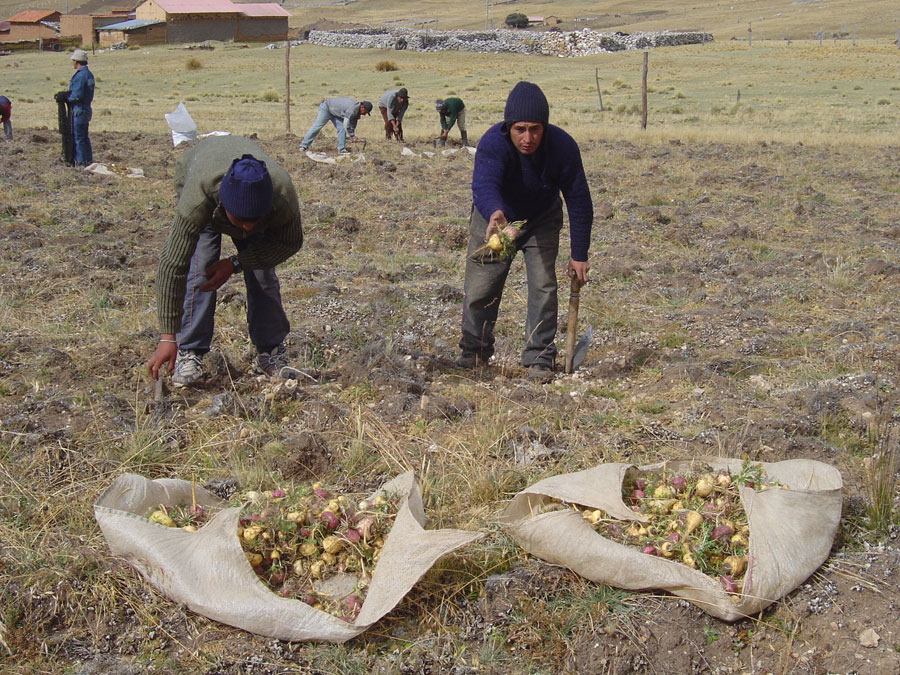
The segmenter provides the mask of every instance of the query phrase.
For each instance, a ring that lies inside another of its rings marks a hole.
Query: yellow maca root
[[[527,222],[523,220],[506,223],[500,231],[493,234],[489,237],[486,244],[473,252],[473,256],[485,250],[489,250],[496,254],[501,258],[511,259],[515,253],[515,240],[521,228]]]
[[[175,527],[176,525],[173,519],[163,510],[156,510],[147,518],[152,522],[168,527]]]

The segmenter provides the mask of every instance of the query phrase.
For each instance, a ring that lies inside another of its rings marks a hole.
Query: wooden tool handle
[[[577,324],[579,307],[581,282],[574,275],[571,280],[568,314],[566,341],[565,372],[572,373],[574,350],[576,340]]]

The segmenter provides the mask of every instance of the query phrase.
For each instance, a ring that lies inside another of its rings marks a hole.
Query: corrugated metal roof
[[[96,29],[99,31],[110,31],[115,30],[126,31],[144,27],[146,26],[166,23],[162,20],[130,20],[106,25]]]
[[[16,14],[8,19],[9,22],[24,23],[36,23],[42,20],[45,20],[54,15],[58,15],[60,12],[53,10],[25,10]]]
[[[291,17],[290,13],[277,3],[254,3],[235,3],[238,9],[247,16],[258,17]]]
[[[169,14],[189,14],[212,13],[238,13],[242,10],[230,0],[153,0],[159,7]]]

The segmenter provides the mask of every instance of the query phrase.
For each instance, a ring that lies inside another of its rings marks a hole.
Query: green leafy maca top
[[[188,268],[201,232],[209,224],[217,231],[234,239],[247,239],[248,245],[239,253],[243,269],[268,269],[284,262],[301,248],[303,239],[298,199],[290,176],[255,143],[247,138],[232,136],[218,136],[205,139],[181,156],[176,163],[174,183],[178,200],[172,225],[162,251],[157,276],[156,293],[160,331],[164,333],[176,333],[180,327]],[[272,210],[258,222],[251,234],[232,225],[218,199],[219,184],[234,160],[248,153],[265,163],[273,183],[274,197]]]

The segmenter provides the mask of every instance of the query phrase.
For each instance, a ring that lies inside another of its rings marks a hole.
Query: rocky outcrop
[[[536,32],[513,30],[451,31],[420,30],[395,28],[368,28],[345,30],[310,30],[308,36],[308,42],[319,45],[348,48],[367,48],[422,51],[464,51],[484,53],[501,53],[506,52],[570,57],[607,52],[704,43],[714,40],[711,34],[699,32],[648,32],[627,34],[619,33],[603,33],[587,29],[565,32],[560,31]]]

